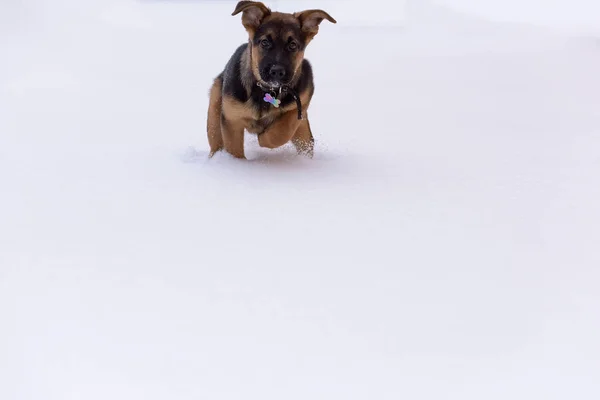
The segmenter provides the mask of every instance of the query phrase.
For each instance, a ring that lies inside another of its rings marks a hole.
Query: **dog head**
[[[291,14],[287,13],[273,12],[261,2],[249,1],[239,1],[232,15],[242,14],[242,23],[248,33],[250,46],[252,71],[256,79],[273,87],[277,87],[291,83],[297,78],[303,60],[306,47],[318,32],[320,23],[325,19],[336,24],[336,20],[323,10],[308,10]]]

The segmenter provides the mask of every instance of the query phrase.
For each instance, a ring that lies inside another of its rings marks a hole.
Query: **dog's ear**
[[[271,14],[271,10],[262,3],[253,1],[239,1],[235,9],[231,15],[234,16],[242,12],[242,23],[246,29],[250,32],[255,31],[262,22],[264,18]]]
[[[318,33],[320,23],[325,19],[333,23],[337,23],[337,21],[326,12],[322,10],[314,9],[312,10],[308,10],[301,12],[295,13],[294,15],[300,22],[303,31],[310,40]]]

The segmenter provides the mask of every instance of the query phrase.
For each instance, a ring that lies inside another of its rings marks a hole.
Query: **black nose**
[[[269,76],[274,79],[279,80],[280,80],[284,78],[286,74],[285,68],[279,65],[274,65],[270,67],[269,72]]]

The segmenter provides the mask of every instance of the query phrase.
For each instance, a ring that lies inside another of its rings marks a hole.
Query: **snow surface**
[[[248,161],[240,162],[222,154],[208,162],[205,124],[208,88],[236,46],[246,40],[238,18],[230,18],[232,3],[95,1],[84,2],[30,0],[0,4],[0,184],[0,400],[142,400],[233,399],[588,400],[600,398],[600,41],[586,30],[581,35],[514,22],[491,22],[422,1],[408,2],[402,25],[380,28],[325,24],[307,53],[315,69],[317,89],[310,115],[318,146],[314,161],[296,156],[290,147],[267,152],[248,137]]]

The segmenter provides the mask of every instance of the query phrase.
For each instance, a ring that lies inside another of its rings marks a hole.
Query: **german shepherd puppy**
[[[224,149],[234,157],[244,159],[244,130],[258,135],[259,146],[267,148],[278,148],[291,140],[299,154],[313,155],[314,140],[308,120],[307,111],[314,92],[313,75],[311,65],[304,57],[305,49],[318,32],[320,23],[325,19],[333,23],[337,22],[323,10],[309,10],[292,14],[288,13],[273,12],[261,2],[249,1],[240,1],[233,12],[233,16],[242,13],[242,23],[249,36],[249,42],[238,47],[220,75],[215,79],[211,89],[207,123],[207,131],[211,157],[217,152]]]

